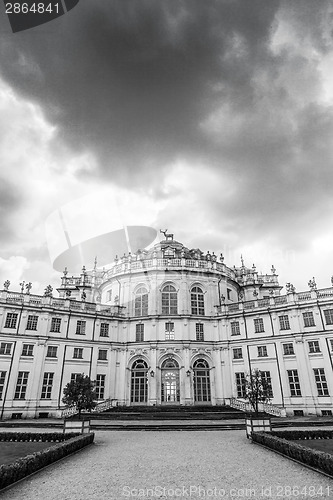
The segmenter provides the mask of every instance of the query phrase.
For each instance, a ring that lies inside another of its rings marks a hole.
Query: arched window
[[[172,285],[165,285],[162,291],[162,314],[169,315],[176,315],[177,313],[177,292],[174,286]]]
[[[203,359],[200,359],[195,362],[193,366],[194,376],[194,402],[211,402],[210,379],[210,373],[209,366],[207,361]]]
[[[144,316],[148,315],[148,293],[146,288],[145,287],[141,287],[136,291],[135,298],[135,316]]]
[[[134,361],[132,366],[131,373],[131,403],[146,403],[148,395],[148,380],[147,375],[148,367],[145,361],[141,359]]]
[[[202,289],[196,286],[191,289],[191,313],[195,315],[203,315],[205,314],[204,307],[204,295]]]

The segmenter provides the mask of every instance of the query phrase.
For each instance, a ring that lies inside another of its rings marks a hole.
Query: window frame
[[[330,395],[329,392],[328,385],[324,368],[313,368],[313,369],[315,380],[316,385],[318,393],[318,397],[325,397]]]
[[[41,394],[41,398],[39,399],[51,399],[52,390],[54,378],[54,372],[44,372],[42,386]]]
[[[288,381],[289,383],[290,397],[301,397],[302,395],[299,376],[298,374],[298,370],[296,369],[290,369],[292,370],[287,370]]]
[[[241,347],[239,348],[233,348],[233,360],[236,360],[243,359],[243,351]]]
[[[104,338],[109,337],[109,327],[110,327],[109,323],[103,322],[101,322],[100,325],[100,330],[99,335]]]
[[[279,317],[279,324],[280,330],[290,330],[290,325],[289,316],[288,314],[284,314],[284,315],[277,316]]]
[[[78,335],[85,335],[86,333],[86,320],[78,320],[77,319],[76,328],[75,334]]]
[[[321,353],[320,344],[319,340],[309,340],[308,343],[309,354],[312,354]]]
[[[49,345],[51,346],[47,346],[47,350],[46,357],[49,358],[54,358],[52,359],[59,357],[57,356],[58,350],[58,346],[57,346]],[[54,349],[55,355],[51,355],[50,353],[52,349]]]
[[[191,288],[190,295],[191,309],[191,313],[192,315],[203,316],[205,315],[205,308],[204,293],[201,287],[200,287],[196,285]]]
[[[254,325],[255,333],[264,333],[265,331],[264,326],[264,322],[263,318],[254,318]]]
[[[312,327],[316,326],[314,316],[313,311],[306,311],[302,313],[304,326],[305,328]]]
[[[33,357],[34,344],[28,344],[24,343],[22,346],[22,349],[21,356],[29,357]]]
[[[106,361],[108,360],[107,356],[108,350],[106,349],[98,349],[98,361]]]
[[[26,398],[26,394],[28,385],[29,375],[30,372],[23,371],[19,371],[18,374],[15,390],[13,399],[18,400],[25,400]]]
[[[144,324],[142,323],[137,323],[136,326],[136,342],[144,342]]]
[[[289,342],[291,343],[284,343],[282,344],[283,350],[283,354],[284,356],[288,356],[295,355],[294,346],[293,342]],[[291,351],[293,352],[285,352],[288,351],[290,348],[291,345]]]
[[[83,348],[79,347],[74,347],[73,350],[73,358],[71,359],[83,359]]]
[[[26,327],[26,330],[33,331],[37,331],[38,324],[38,320],[39,316],[37,315],[28,315]]]
[[[204,324],[202,323],[196,323],[196,341],[204,342]]]
[[[163,286],[161,294],[162,306],[162,315],[173,316],[178,315],[178,293],[174,285],[170,284],[167,284]]]
[[[16,313],[8,312],[6,316],[4,328],[16,328],[18,317],[18,313]]]
[[[60,333],[61,329],[61,319],[63,318],[53,317],[51,319],[50,332],[53,333]]]
[[[10,356],[11,355],[12,347],[13,343],[9,342],[1,342],[0,345],[0,355]]]
[[[257,346],[257,353],[258,357],[268,357],[267,345],[262,345],[261,346]]]
[[[231,324],[231,336],[236,336],[240,335],[240,325],[239,321],[232,321]]]

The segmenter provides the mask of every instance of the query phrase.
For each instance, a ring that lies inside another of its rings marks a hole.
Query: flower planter
[[[66,433],[78,432],[82,434],[89,433],[90,433],[90,420],[68,420],[64,419],[64,425],[63,432]]]
[[[245,420],[246,426],[246,432],[247,438],[251,438],[252,432],[263,431],[271,431],[271,417],[266,415],[267,414],[250,414],[248,415],[247,415]]]

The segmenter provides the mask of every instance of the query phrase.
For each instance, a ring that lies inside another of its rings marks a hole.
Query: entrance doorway
[[[168,359],[164,361],[161,367],[161,402],[164,404],[178,404],[180,400],[179,377],[179,366],[177,362],[173,359]]]

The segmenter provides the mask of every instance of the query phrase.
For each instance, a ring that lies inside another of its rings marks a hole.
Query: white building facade
[[[284,409],[288,415],[331,415],[333,406],[333,288],[317,290],[314,282],[310,282],[310,291],[296,293],[292,285],[287,286],[287,294],[283,296],[274,267],[267,275],[258,274],[255,267],[226,267],[223,258],[196,249],[190,250],[167,234],[165,239],[150,250],[127,255],[115,261],[108,271],[82,271],[80,276],[70,277],[64,272],[58,298],[21,293],[10,292],[7,285],[0,293],[0,396],[1,418],[60,416],[64,406],[61,401],[65,385],[79,373],[84,373],[95,381],[99,401],[111,400],[114,405],[221,405],[243,401],[245,375],[255,368],[259,368],[271,387],[271,404]]]

